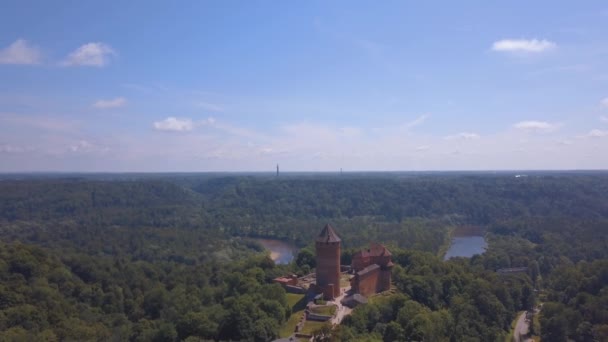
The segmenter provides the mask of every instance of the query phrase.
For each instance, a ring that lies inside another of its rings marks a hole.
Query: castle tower
[[[316,284],[319,290],[323,292],[325,298],[334,298],[340,296],[340,267],[341,245],[341,240],[331,226],[327,224],[318,236],[315,242],[316,250]]]

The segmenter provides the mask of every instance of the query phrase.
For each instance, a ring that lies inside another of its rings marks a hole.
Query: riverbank
[[[451,245],[454,231],[457,228],[453,227],[449,227],[447,231],[444,238],[444,242],[439,249],[436,255],[442,259],[444,258]]]
[[[263,246],[266,250],[270,252],[270,256],[273,261],[277,264],[289,264],[294,258],[294,256],[298,250],[296,246],[290,243],[281,240],[271,239],[257,238],[252,239],[257,242]]]
[[[450,229],[448,233],[449,237],[449,244],[446,249],[443,245],[439,252],[444,261],[454,257],[471,257],[476,254],[483,254],[488,246],[485,236],[485,232],[483,228],[478,226],[462,226]]]

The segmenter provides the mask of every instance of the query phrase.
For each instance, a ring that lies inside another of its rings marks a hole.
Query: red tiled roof
[[[390,256],[392,255],[388,249],[384,246],[380,244],[376,243],[372,243],[369,249],[365,249],[358,252],[353,255],[353,258],[356,258],[360,257],[364,258],[370,256]]]
[[[372,243],[371,246],[372,255],[377,256],[391,256],[391,254],[389,250],[383,245],[376,243]]]

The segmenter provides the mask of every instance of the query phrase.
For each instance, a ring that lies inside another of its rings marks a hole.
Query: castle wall
[[[287,285],[286,284],[285,289],[287,293],[301,294],[305,294],[307,290],[305,288],[297,286]]]
[[[354,292],[367,296],[377,293],[389,290],[391,283],[391,269],[383,269],[376,267],[364,272],[357,273],[351,282],[352,288]]]
[[[362,295],[367,297],[376,293],[378,288],[379,281],[380,269],[378,268],[374,268],[362,274],[358,274],[355,279],[356,285],[355,292],[359,293]]]
[[[379,275],[379,279],[377,292],[380,292],[389,290],[391,285],[391,269],[389,268],[390,269],[381,270],[380,274]]]
[[[356,257],[352,259],[352,268],[356,271],[362,270],[363,269],[371,264],[370,259],[370,257]]]

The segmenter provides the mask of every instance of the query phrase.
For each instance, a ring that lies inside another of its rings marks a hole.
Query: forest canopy
[[[344,241],[343,263],[348,263],[351,253],[373,241],[389,244],[396,264],[393,274],[395,292],[358,309],[331,335],[338,340],[433,341],[484,341],[504,339],[516,314],[542,303],[540,336],[549,341],[587,341],[608,339],[608,175],[601,173],[532,173],[523,178],[510,174],[469,173],[398,174],[290,175],[161,174],[157,175],[3,175],[0,181],[0,334],[5,340],[93,340],[170,341],[203,339],[268,341],[276,338],[292,311],[283,289],[270,280],[285,273],[306,273],[315,265],[310,256],[312,238],[327,221],[336,227]],[[441,255],[455,226],[482,226],[490,247],[484,255],[442,262]],[[276,265],[250,236],[287,240],[304,249],[291,265]],[[499,276],[495,270],[508,267],[528,267],[525,273],[507,277]]]

